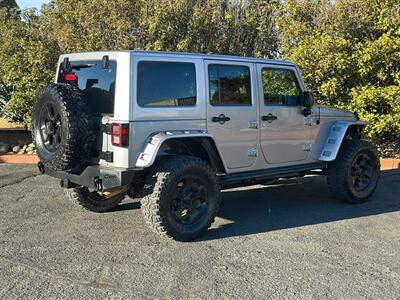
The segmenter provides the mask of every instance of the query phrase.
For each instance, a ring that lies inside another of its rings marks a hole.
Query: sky
[[[18,5],[21,9],[32,8],[36,8],[40,9],[40,7],[44,4],[48,3],[50,1],[48,0],[16,0],[16,1]]]

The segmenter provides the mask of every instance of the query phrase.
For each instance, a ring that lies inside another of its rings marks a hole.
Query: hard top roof
[[[100,53],[104,54],[110,53],[127,52],[135,54],[143,55],[148,56],[165,56],[176,57],[199,58],[213,60],[220,60],[237,61],[257,63],[257,62],[262,63],[276,64],[283,65],[294,66],[293,62],[283,60],[279,60],[262,58],[258,58],[237,56],[226,55],[208,54],[192,53],[182,52],[169,52],[161,51],[139,50],[123,50],[119,51],[110,51],[88,52],[81,52],[86,54],[95,53]],[[73,56],[78,56],[80,53],[73,53],[69,54],[65,54],[61,57],[72,55]]]

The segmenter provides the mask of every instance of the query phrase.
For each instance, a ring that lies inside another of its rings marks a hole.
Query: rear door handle
[[[212,117],[212,121],[214,122],[218,122],[218,123],[222,124],[228,121],[230,121],[230,117],[225,116],[224,114],[219,114],[221,115]]]
[[[262,121],[268,121],[266,122],[270,123],[275,120],[277,120],[278,117],[270,113],[267,115],[262,116]]]

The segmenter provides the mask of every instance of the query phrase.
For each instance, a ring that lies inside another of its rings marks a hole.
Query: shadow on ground
[[[217,228],[211,228],[200,240],[210,240],[234,236],[241,236],[283,229],[342,220],[386,213],[400,210],[400,196],[393,192],[400,182],[400,169],[381,172],[381,181],[385,180],[385,186],[379,185],[377,190],[369,202],[362,204],[350,204],[341,202],[333,197],[328,190],[324,177],[309,177],[284,185],[259,187],[252,189],[227,191],[223,193],[222,204],[218,217],[228,220],[228,224],[224,224]]]
[[[381,171],[381,183],[384,181],[385,185],[379,184],[377,190],[369,202],[362,204],[350,204],[342,202],[333,197],[329,191],[324,176],[316,177],[309,177],[296,180],[291,180],[284,184],[268,186],[259,186],[223,191],[222,196],[222,203],[218,217],[225,219],[222,225],[209,229],[199,240],[210,240],[236,236],[242,236],[296,227],[323,223],[399,211],[400,207],[400,196],[392,192],[397,189],[400,182],[400,169]],[[140,203],[136,202],[122,204],[115,208],[113,212],[140,208]]]

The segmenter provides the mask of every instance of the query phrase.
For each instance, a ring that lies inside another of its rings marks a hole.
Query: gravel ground
[[[39,176],[32,166],[1,164],[0,169],[0,298],[105,299],[176,298],[180,299],[217,298],[257,299],[274,298],[337,298],[400,299],[400,170],[383,171],[378,191],[368,204],[350,205],[338,202],[330,197],[323,177],[309,177],[283,185],[264,186],[260,185],[223,192],[223,202],[220,214],[213,226],[201,239],[191,243],[180,243],[161,240],[146,227],[140,213],[138,203],[127,200],[113,212],[98,214],[82,211],[69,202],[55,179],[45,176]]]

